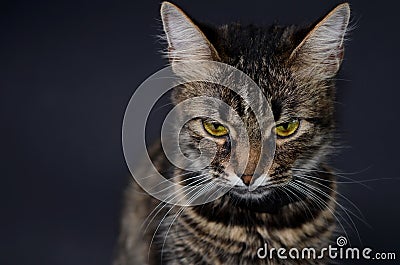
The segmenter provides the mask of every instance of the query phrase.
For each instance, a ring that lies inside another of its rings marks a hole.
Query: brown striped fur
[[[330,243],[336,228],[336,187],[334,174],[327,165],[327,158],[333,151],[334,125],[335,78],[343,56],[343,40],[349,17],[349,8],[347,4],[340,5],[318,22],[307,27],[273,25],[269,27],[233,24],[217,27],[195,23],[178,8],[170,3],[163,3],[162,14],[168,47],[169,60],[178,76],[184,72],[175,62],[192,58],[212,60],[229,64],[246,73],[259,85],[272,108],[276,124],[294,117],[301,119],[299,131],[291,137],[277,139],[273,164],[265,173],[272,178],[270,185],[257,191],[262,199],[252,199],[253,194],[241,196],[240,191],[234,189],[218,199],[203,205],[187,207],[172,206],[158,201],[145,193],[136,183],[132,182],[127,189],[117,256],[114,265],[169,264],[326,264],[327,260],[299,260],[259,259],[256,251],[266,243],[271,247],[297,248],[310,247],[321,249]],[[173,93],[172,100],[174,104],[189,98],[204,95],[222,99],[240,114],[249,133],[251,146],[250,161],[258,161],[259,136],[253,114],[235,93],[226,89],[199,83],[177,87]],[[229,138],[215,140],[218,145],[218,157],[205,173],[211,178],[225,176],[229,161]],[[166,178],[172,178],[186,173],[169,164],[157,142],[150,153],[159,172],[165,172]],[[195,152],[198,133],[190,129],[199,121],[194,121],[182,131],[183,149],[189,156]],[[250,175],[254,165],[246,169]]]

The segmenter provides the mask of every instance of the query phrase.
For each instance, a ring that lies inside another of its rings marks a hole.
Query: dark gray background
[[[159,55],[160,46],[155,37],[161,30],[159,18],[159,1],[119,1],[70,1],[3,1],[0,6],[0,59],[1,171],[0,264],[28,265],[33,264],[55,264],[94,265],[109,264],[118,229],[121,194],[128,172],[122,153],[121,140],[121,125],[125,107],[135,88],[148,76],[167,64]],[[400,165],[398,153],[400,149],[398,116],[399,110],[399,30],[397,1],[351,1],[354,29],[348,42],[341,78],[348,80],[339,82],[339,116],[343,142],[348,146],[335,160],[335,166],[345,172],[360,172],[347,176],[357,180],[384,178],[397,178]],[[269,23],[278,20],[283,23],[301,23],[313,21],[333,7],[337,1],[214,1],[175,1],[196,19],[216,23],[235,21]],[[379,251],[396,251],[399,257],[399,180],[380,180],[368,183],[370,190],[359,184],[342,184],[341,191],[361,209],[371,228],[355,219],[363,244]],[[354,245],[361,245],[354,235],[352,241]]]

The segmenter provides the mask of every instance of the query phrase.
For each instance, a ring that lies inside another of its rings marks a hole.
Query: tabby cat
[[[331,262],[326,259],[292,259],[282,260],[275,256],[270,259],[261,259],[256,252],[267,243],[269,248],[296,248],[313,247],[319,250],[333,242],[333,236],[336,232],[335,199],[336,189],[334,173],[327,164],[328,156],[332,153],[335,123],[334,119],[335,79],[341,64],[344,52],[344,40],[350,17],[350,9],[347,3],[340,4],[317,22],[308,26],[262,26],[233,24],[214,26],[194,22],[179,7],[164,1],[161,7],[161,16],[168,48],[167,54],[172,67],[180,62],[192,60],[206,60],[224,63],[243,71],[260,87],[272,110],[274,119],[275,149],[272,164],[263,172],[264,182],[253,190],[247,188],[253,185],[257,176],[253,175],[260,153],[259,131],[252,112],[244,99],[228,89],[209,89],[191,84],[176,87],[172,94],[172,103],[176,104],[192,97],[209,96],[221,99],[236,110],[248,131],[250,148],[247,166],[241,175],[232,174],[229,157],[231,149],[229,131],[230,125],[204,119],[193,120],[181,130],[184,140],[180,148],[185,153],[197,148],[200,139],[205,137],[214,141],[217,147],[217,155],[212,164],[198,172],[187,172],[170,164],[158,143],[154,144],[150,154],[158,170],[171,180],[178,181],[201,176],[207,179],[217,178],[223,181],[228,176],[240,181],[222,197],[202,205],[178,206],[158,201],[146,193],[134,182],[126,190],[125,203],[115,265],[170,264],[324,264]]]

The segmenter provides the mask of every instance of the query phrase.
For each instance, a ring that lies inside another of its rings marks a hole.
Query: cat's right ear
[[[220,60],[217,52],[213,46],[208,40],[204,34],[182,10],[176,6],[168,2],[163,2],[161,6],[161,16],[164,30],[168,44],[168,57],[173,67],[175,62],[184,62],[202,60]]]

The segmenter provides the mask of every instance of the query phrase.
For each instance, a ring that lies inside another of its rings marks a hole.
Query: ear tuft
[[[343,44],[350,17],[350,8],[348,3],[344,3],[339,5],[326,15],[307,35],[299,45],[295,48],[290,56],[290,61],[293,61],[297,69],[303,72],[303,74],[308,75],[317,76],[321,78],[330,78],[335,76],[340,67],[342,61],[344,50]]]
[[[168,2],[163,2],[161,6],[161,16],[164,30],[168,43],[168,57],[172,63],[176,61],[209,60],[218,60],[219,58],[215,49],[202,32],[182,10],[176,6]]]

